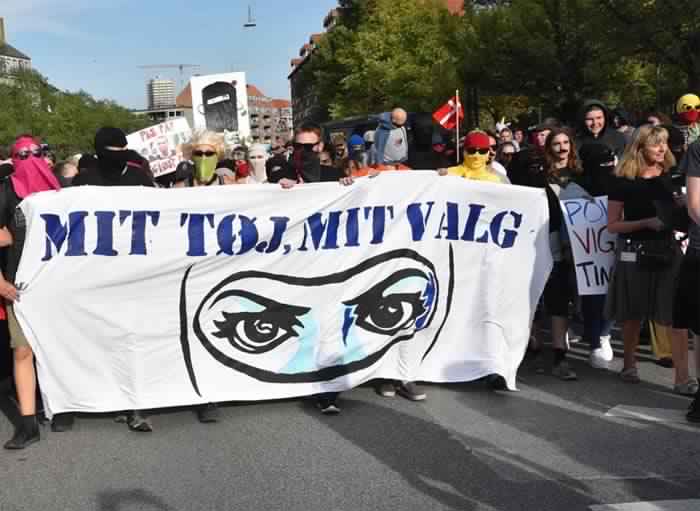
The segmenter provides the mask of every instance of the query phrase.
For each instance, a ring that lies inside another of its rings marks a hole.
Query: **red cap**
[[[489,137],[486,133],[479,131],[472,131],[465,136],[464,143],[464,148],[468,148],[487,149],[490,147],[490,142]]]

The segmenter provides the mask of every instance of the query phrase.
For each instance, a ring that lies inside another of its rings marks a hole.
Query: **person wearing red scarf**
[[[7,227],[12,235],[13,241],[9,248],[7,265],[0,277],[0,296],[8,302],[8,323],[13,351],[14,375],[21,419],[13,437],[3,446],[7,449],[22,449],[40,440],[40,435],[36,417],[36,378],[33,360],[33,352],[15,316],[12,304],[18,299],[20,292],[15,286],[14,281],[24,240],[25,220],[17,206],[25,198],[35,193],[60,189],[59,182],[44,160],[39,141],[30,135],[21,135],[12,147],[11,154],[14,171],[10,178],[2,182],[0,189],[0,227]]]

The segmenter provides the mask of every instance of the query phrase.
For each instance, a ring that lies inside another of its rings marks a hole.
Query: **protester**
[[[690,329],[696,334],[694,347],[696,372],[700,369],[700,348],[697,335],[700,331],[700,141],[696,141],[689,146],[687,153],[680,165],[681,170],[687,177],[687,208],[691,221],[689,229],[689,243],[682,261],[679,278],[679,283],[674,300],[673,325],[675,329]],[[695,398],[691,404],[686,415],[687,419],[692,422],[700,422],[700,392],[696,392]]]
[[[513,131],[513,141],[518,143],[518,150],[523,150],[526,142],[525,139],[525,133],[523,129],[518,127],[516,127]]]
[[[122,130],[110,126],[99,129],[95,136],[95,150],[97,158],[95,167],[88,168],[78,174],[72,181],[72,186],[90,185],[95,186],[136,186],[155,187],[154,182],[138,164],[135,160],[141,157],[128,151],[126,136]],[[128,413],[124,420],[132,431],[152,432],[152,426],[139,410]],[[55,431],[67,431],[73,427],[74,418],[73,414],[56,414],[52,426]]]
[[[294,141],[294,151],[288,165],[278,171],[268,181],[272,183],[279,183],[282,188],[291,188],[298,184],[302,183],[321,182],[321,168],[319,154],[323,151],[324,145],[321,139],[321,131],[319,126],[312,123],[304,123],[297,130]]]
[[[619,158],[622,154],[626,144],[625,137],[619,132],[615,130],[612,121],[612,116],[608,109],[603,102],[596,100],[586,100],[581,107],[579,132],[575,140],[577,147],[582,147],[589,143],[597,143],[604,144],[611,148]]]
[[[496,158],[499,146],[497,135],[494,132],[486,131],[489,137],[489,153],[487,163],[490,168],[497,173],[507,179],[507,172],[506,168],[497,161]]]
[[[195,166],[190,160],[183,160],[177,166],[174,175],[172,187],[175,188],[192,187],[193,183],[195,171]]]
[[[644,118],[646,120],[640,124],[650,124],[654,126],[662,125],[667,126],[672,124],[671,118],[665,114],[661,112],[653,111],[649,111]]]
[[[509,168],[507,176],[511,183],[516,185],[540,187],[544,179],[545,167],[545,158],[544,156],[546,139],[551,131],[558,126],[554,120],[548,119],[536,126],[531,133],[531,141],[527,148],[516,153]]]
[[[613,125],[616,130],[624,136],[626,145],[632,141],[632,137],[634,130],[629,115],[623,108],[619,107],[612,111],[613,119]]]
[[[252,180],[252,182],[259,183],[263,183],[267,181],[266,168],[266,163],[269,158],[269,154],[265,145],[256,143],[251,146],[248,152],[248,163]]]
[[[367,165],[370,166],[374,165],[376,162],[375,154],[374,145],[376,130],[368,130],[363,134],[363,138],[365,142],[365,150],[368,158]]]
[[[496,183],[508,183],[507,178],[494,171],[488,164],[490,148],[490,138],[485,132],[478,130],[473,130],[466,135],[464,142],[464,152],[463,163],[458,166],[451,167],[447,169],[439,169],[438,174],[442,176],[449,175],[459,176],[471,180],[484,181]]]
[[[12,304],[21,294],[21,289],[16,289],[14,281],[22,251],[26,227],[24,217],[17,207],[21,200],[35,193],[51,190],[60,190],[60,185],[56,177],[49,168],[43,156],[38,140],[30,135],[21,135],[16,139],[11,151],[14,172],[9,179],[0,181],[0,227],[7,228],[11,234],[12,239],[6,263],[0,277],[0,295],[8,302],[7,311],[14,365],[14,378],[20,414],[20,422],[12,438],[3,446],[7,449],[22,449],[40,440],[40,434],[36,414],[36,380],[33,353],[25,335],[16,318]]]
[[[281,174],[287,166],[288,160],[285,147],[280,145],[280,146],[273,147],[273,156],[265,162],[266,178],[266,182],[271,183],[275,183],[279,181]],[[330,161],[330,155],[329,157],[329,163]]]
[[[63,188],[70,186],[73,179],[78,173],[78,168],[72,163],[68,161],[62,161],[55,166],[53,170]]]
[[[496,163],[497,162],[505,169],[508,169],[512,161],[514,155],[517,151],[515,144],[512,142],[503,142],[497,151],[495,159]]]
[[[607,316],[623,323],[624,365],[619,377],[625,382],[636,383],[640,382],[635,355],[640,333],[641,321],[645,319],[653,320],[659,325],[670,326],[673,318],[673,296],[677,281],[681,259],[680,249],[673,236],[671,221],[666,210],[674,207],[670,169],[676,163],[667,145],[668,133],[663,127],[641,126],[635,140],[626,150],[611,183],[608,207],[608,231],[619,235],[615,267],[611,279],[606,306]],[[673,329],[672,335],[675,375],[674,392],[681,394],[694,394],[697,390],[697,382],[688,376],[688,330]]]
[[[577,160],[575,144],[566,130],[559,128],[553,128],[545,140],[545,173],[542,177],[547,180],[540,183],[547,193],[550,222],[549,226],[550,244],[554,266],[544,291],[544,304],[551,317],[551,329],[553,352],[554,356],[552,374],[558,378],[567,381],[577,379],[577,375],[570,367],[566,359],[568,348],[568,326],[569,306],[575,302],[576,288],[573,258],[560,207],[560,200],[588,197],[588,193],[575,181],[581,178],[582,170]]]
[[[406,164],[408,160],[410,142],[407,127],[408,114],[402,108],[396,108],[390,112],[382,113],[378,118],[379,125],[374,136],[374,164],[380,168],[384,166],[391,167],[391,170],[399,170],[409,168]]]
[[[680,129],[684,136],[686,149],[691,144],[700,138],[700,97],[694,94],[686,94],[679,98],[676,104],[676,116],[677,122],[675,126]]]

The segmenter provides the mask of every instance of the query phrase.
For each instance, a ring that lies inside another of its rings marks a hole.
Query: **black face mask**
[[[321,176],[319,154],[313,151],[313,146],[309,147],[304,146],[296,148],[293,154],[293,161],[297,176],[302,178],[304,182],[319,182]]]
[[[104,149],[98,152],[98,159],[100,168],[106,172],[121,173],[124,169],[129,161],[130,155],[128,151],[115,151]]]

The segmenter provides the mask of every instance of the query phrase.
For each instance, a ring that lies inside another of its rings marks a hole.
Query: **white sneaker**
[[[610,362],[614,359],[614,354],[610,342],[611,338],[610,334],[606,336],[601,336],[600,341],[602,352],[603,357],[606,361]]]
[[[609,369],[610,361],[605,358],[604,348],[601,347],[593,350],[589,357],[590,364],[593,368],[600,369]]]

